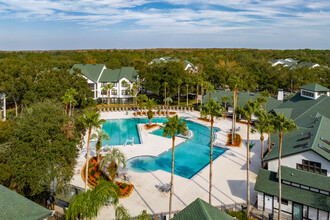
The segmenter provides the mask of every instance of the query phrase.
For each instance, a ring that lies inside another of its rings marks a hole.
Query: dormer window
[[[302,96],[314,99],[315,95],[315,93],[310,91],[302,90],[301,89],[301,94]]]

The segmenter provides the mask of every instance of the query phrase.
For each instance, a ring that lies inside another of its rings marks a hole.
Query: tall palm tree
[[[115,184],[109,181],[102,180],[94,189],[87,191],[75,196],[70,203],[68,208],[65,214],[67,220],[74,220],[78,218],[81,219],[87,219],[85,218],[91,219],[97,217],[99,211],[102,206],[110,200],[113,205],[117,205],[119,201],[119,197],[121,194],[119,187]]]
[[[167,90],[166,90],[168,83],[166,82],[164,82],[164,97],[165,107],[167,107],[167,101],[166,103],[167,94]]]
[[[261,148],[261,168],[263,168],[263,163],[264,145],[264,133],[266,133],[268,129],[267,112],[265,110],[261,110],[255,115],[258,116],[258,123],[255,124],[255,127],[259,134],[260,134]]]
[[[197,75],[194,80],[196,85],[196,101],[198,107],[198,98],[199,90],[199,86],[201,82],[201,78]]]
[[[169,216],[171,220],[172,199],[173,191],[173,185],[174,167],[174,163],[175,143],[175,135],[178,134],[185,134],[187,131],[187,124],[181,119],[176,115],[173,117],[166,116],[168,121],[164,123],[163,129],[164,129],[163,135],[166,136],[171,136],[172,138],[172,163],[171,176],[170,191],[169,210]]]
[[[261,108],[263,108],[263,104],[267,105],[266,104],[268,100],[264,97],[262,96],[259,97],[257,97],[256,100],[260,105]]]
[[[187,108],[189,104],[188,98],[189,92],[189,84],[192,82],[190,78],[186,78],[185,82],[186,80],[186,104]]]
[[[86,160],[85,187],[85,191],[87,191],[88,173],[89,154],[90,142],[91,132],[93,128],[101,128],[102,123],[106,122],[105,121],[104,119],[99,119],[100,115],[99,113],[92,111],[85,111],[83,117],[80,118],[80,121],[83,123],[84,127],[88,129],[88,136],[87,149]]]
[[[241,85],[241,82],[240,77],[236,76],[234,76],[230,78],[229,81],[230,86],[233,88],[233,110],[232,127],[232,143],[233,145],[236,135],[236,117],[237,99],[237,87]]]
[[[166,110],[166,114],[168,114],[168,111],[169,103],[172,103],[173,101],[171,97],[167,97],[164,101],[167,103]]]
[[[180,79],[179,78],[177,82],[178,86],[178,108],[180,104],[180,87],[182,83],[182,80]]]
[[[153,117],[154,114],[152,110],[155,108],[156,104],[155,100],[150,98],[149,97],[146,101],[146,106],[148,111],[147,114],[149,121],[149,128],[151,125],[151,121]]]
[[[224,116],[222,115],[223,111],[221,106],[213,99],[210,100],[209,99],[203,107],[202,108],[202,112],[201,110],[202,115],[206,116],[210,116],[211,126],[211,132],[210,137],[211,135],[210,150],[210,164],[209,183],[209,204],[211,204],[212,192],[212,174],[213,154],[213,129],[214,119],[217,118]]]
[[[247,215],[249,219],[250,213],[250,189],[249,174],[250,154],[250,144],[249,140],[251,120],[252,119],[252,115],[255,115],[259,110],[259,103],[250,100],[248,101],[247,101],[244,107],[239,107],[237,108],[237,112],[238,112],[247,119],[248,123],[247,124]]]
[[[278,166],[278,174],[279,194],[279,200],[278,219],[280,220],[281,218],[281,202],[282,198],[281,193],[281,159],[282,147],[283,133],[291,132],[294,128],[298,129],[297,125],[291,119],[287,119],[283,114],[280,114],[276,116],[274,122],[273,120],[274,127],[279,133],[279,147]]]
[[[110,140],[109,135],[103,130],[98,130],[97,133],[94,133],[91,135],[91,139],[97,139],[96,148],[96,152],[97,162],[99,162],[100,149],[102,148],[102,141],[105,140],[111,141]]]
[[[265,120],[266,129],[265,131],[268,135],[268,151],[271,151],[271,133],[275,132],[274,123],[273,121],[275,120],[275,116],[273,114],[269,114],[269,113],[265,115],[264,116],[263,120]]]
[[[224,107],[226,111],[227,108],[226,107],[227,102],[230,100],[230,97],[229,97],[225,95],[225,97],[224,95],[221,99],[222,103],[223,101],[225,105]]]
[[[107,93],[108,100],[107,101],[108,106],[110,106],[110,97],[111,91],[114,87],[112,83],[111,83],[107,84],[107,85],[103,87],[102,91],[106,91]]]
[[[204,82],[206,78],[206,73],[205,72],[201,72],[199,75],[201,79],[201,93],[203,99],[204,93]],[[201,103],[202,105],[202,101],[201,99]]]
[[[119,167],[120,166],[122,165],[124,169],[126,166],[126,161],[125,156],[120,150],[116,148],[112,148],[101,160],[99,166],[103,171],[108,165],[107,169],[113,182],[115,182],[116,173]]]
[[[143,106],[144,108],[145,102],[148,98],[145,94],[141,94],[137,96],[137,103],[139,107],[140,111],[142,111]]]
[[[210,82],[206,81],[205,80],[204,85],[206,92],[210,93],[209,94],[209,100],[211,100],[211,93],[214,92],[214,87]]]
[[[75,97],[78,93],[76,90],[77,89],[71,88],[67,90],[66,93],[68,97],[69,105],[69,116],[71,116],[72,109],[71,108],[71,107],[73,103],[76,104],[77,104],[77,100],[76,102]]]

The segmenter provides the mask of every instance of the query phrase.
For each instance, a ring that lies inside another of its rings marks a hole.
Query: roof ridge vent
[[[330,141],[329,141],[326,139],[322,137],[320,137],[320,141],[321,140],[327,144],[330,145]]]
[[[328,153],[330,154],[330,150],[324,146],[320,144],[318,144],[318,147],[322,149]]]
[[[305,143],[298,144],[294,146],[294,148],[303,147],[303,148],[307,147],[308,143],[309,142],[305,142]]]

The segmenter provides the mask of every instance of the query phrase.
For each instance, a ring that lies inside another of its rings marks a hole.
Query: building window
[[[111,95],[117,95],[117,90],[116,89],[112,89],[111,91]]]
[[[101,85],[101,87],[103,87],[107,86],[107,83],[102,82]]]
[[[123,88],[127,88],[128,86],[128,82],[124,81],[121,83],[121,85]]]
[[[309,92],[304,90],[302,90],[302,95],[314,98],[314,93],[313,92]]]
[[[111,83],[113,87],[117,87],[117,83]]]
[[[288,200],[282,198],[281,200],[281,204],[284,205],[288,205]]]
[[[326,175],[327,175],[327,170],[323,169],[321,169],[321,163],[311,161],[303,160],[302,159],[302,164],[297,164],[296,167],[298,169],[307,171],[319,174]]]
[[[88,83],[88,87],[93,90],[94,90],[94,83]]]
[[[321,95],[327,95],[327,92],[318,92],[319,97]]]
[[[129,95],[129,94],[128,90],[122,90],[121,94],[122,92],[122,95]]]

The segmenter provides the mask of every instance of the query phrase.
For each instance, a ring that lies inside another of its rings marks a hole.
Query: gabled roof
[[[282,157],[284,157],[308,151],[312,151],[316,153],[330,162],[330,146],[323,139],[330,141],[329,139],[330,123],[330,119],[326,118],[318,113],[317,114],[311,115],[307,117],[302,118],[302,126],[299,126],[299,130],[293,130],[292,132],[283,134],[282,149]],[[264,157],[264,161],[274,160],[278,158],[279,143],[279,138],[277,134],[272,137],[272,142],[276,143],[273,147],[271,151]]]
[[[74,64],[72,68],[72,72],[74,68],[80,69],[82,74],[92,81],[96,83],[99,77],[102,72],[102,69],[106,66],[103,64]]]
[[[15,192],[1,185],[0,186],[0,219],[13,220],[30,220],[43,219],[51,215],[52,211],[45,208],[34,202]]]
[[[324,91],[329,92],[330,90],[330,89],[329,89],[325,87],[315,83],[310,83],[312,84],[305,85],[298,88],[302,89],[315,92],[326,92]]]
[[[275,109],[280,112],[282,108],[284,111],[288,111],[284,109],[293,109],[292,110],[290,115],[290,119],[295,120],[305,116],[315,114],[318,112],[323,115],[329,118],[330,118],[330,97],[328,96],[321,96],[317,99],[316,100],[307,98],[301,96],[299,92],[297,94],[282,104],[276,107]]]
[[[120,79],[125,78],[131,82],[133,82],[137,80],[138,73],[137,72],[134,68],[135,67],[123,67],[120,69],[108,69],[104,70],[102,75],[99,80],[99,82],[118,82]]]
[[[238,106],[245,106],[246,102],[247,101],[253,99],[251,100],[256,100],[259,96],[260,98],[260,94],[256,93],[250,93],[238,92]],[[221,98],[224,96],[226,96],[230,98],[231,99],[227,102],[227,106],[232,106],[231,102],[232,102],[231,96],[232,98],[233,92],[231,91],[225,91],[221,90],[213,93],[211,93],[211,98],[212,98],[216,101],[222,103]],[[267,98],[266,109],[268,111],[269,111],[277,107],[284,102],[278,100],[271,97],[269,98]],[[204,104],[209,98],[209,95],[208,93],[204,96],[203,101]]]
[[[300,188],[285,184],[282,184],[282,198],[312,207],[326,211],[330,213],[330,196],[325,195]],[[279,191],[278,188],[278,179],[276,176],[278,173],[263,169],[259,169],[259,170],[255,186],[255,191],[263,192],[270,195],[277,196]],[[307,178],[303,180],[314,177],[312,175]]]
[[[314,188],[319,189],[330,192],[330,177],[323,175],[306,171],[292,168],[285,166],[281,166],[281,170],[282,180],[284,180]],[[276,177],[278,178],[278,173]]]
[[[188,220],[186,219],[193,220],[230,220],[237,219],[223,212],[217,208],[211,205],[199,198],[198,197],[195,201],[190,204],[184,209],[173,217],[172,219],[175,220]]]

